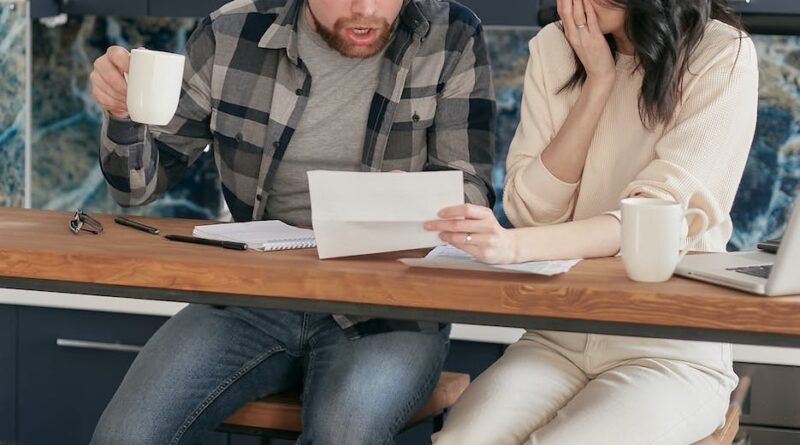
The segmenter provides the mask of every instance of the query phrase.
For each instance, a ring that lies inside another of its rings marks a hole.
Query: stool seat
[[[244,406],[224,421],[223,425],[248,428],[294,432],[298,433],[302,431],[302,407],[298,393],[280,393],[251,402]],[[469,384],[470,380],[469,375],[461,373],[443,372],[436,387],[426,402],[406,426],[411,426],[425,419],[440,413],[451,407],[461,395]]]
[[[727,411],[724,425],[716,431],[710,436],[691,445],[732,445],[738,432],[740,416],[745,401],[748,396],[751,383],[751,378],[748,376],[743,376],[734,390],[731,395],[731,402]]]
[[[732,444],[739,428],[740,409],[735,405],[731,405],[726,414],[725,424],[710,436],[695,443],[692,445],[728,445]]]

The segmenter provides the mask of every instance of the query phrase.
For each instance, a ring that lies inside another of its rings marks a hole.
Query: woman
[[[547,26],[530,42],[531,56],[526,73],[521,121],[510,149],[504,207],[516,229],[502,229],[489,209],[465,205],[446,209],[425,228],[441,232],[441,239],[490,264],[615,255],[620,249],[619,199],[636,195],[674,200],[707,213],[711,228],[703,233],[690,221],[685,243],[696,250],[723,251],[733,229],[729,213],[752,141],[756,119],[758,72],[754,45],[740,30],[725,0],[558,0],[561,23]],[[645,444],[690,444],[707,436],[723,424],[730,392],[738,381],[733,371],[730,345],[572,333],[529,331],[469,387],[452,411],[443,430],[434,437],[434,445],[544,444],[549,445]]]

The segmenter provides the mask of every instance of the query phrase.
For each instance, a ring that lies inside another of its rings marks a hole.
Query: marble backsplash
[[[78,208],[99,212],[128,213],[210,219],[218,217],[222,210],[221,191],[210,152],[203,156],[180,185],[156,202],[141,208],[121,209],[110,197],[97,160],[102,113],[92,98],[88,77],[94,60],[102,54],[108,46],[119,45],[129,48],[144,47],[157,50],[184,52],[186,40],[197,22],[192,19],[167,19],[161,18],[127,19],[84,17],[71,19],[62,27],[49,28],[35,22],[33,30],[33,68],[32,203],[35,208],[70,210]]]
[[[120,209],[110,198],[97,162],[98,137],[101,114],[91,97],[88,75],[93,60],[111,44],[182,52],[185,41],[195,24],[193,19],[125,19],[90,17],[71,17],[66,25],[51,29],[37,23],[33,24],[32,201],[34,207],[69,210],[81,207],[90,211],[117,212],[212,219],[226,216],[211,154],[204,155],[180,186],[159,201],[139,209]],[[756,41],[761,59],[762,86],[756,139],[733,211],[736,230],[730,244],[731,249],[751,248],[758,240],[779,234],[800,178],[800,37],[756,36]],[[494,182],[498,195],[502,193],[506,152],[519,118],[522,79],[528,55],[527,42],[535,34],[536,28],[489,27],[486,33],[492,58],[498,102],[498,143]],[[0,130],[0,173],[4,179],[0,187],[0,205],[20,205],[21,152],[10,148],[4,137],[15,130]],[[0,84],[2,129],[13,129],[19,88],[11,82],[21,74],[6,74],[16,65],[0,50],[2,77]],[[5,45],[12,32],[5,15],[0,15],[0,44]],[[499,204],[495,210],[504,219]]]
[[[760,240],[781,235],[800,184],[800,36],[754,36],[760,63],[760,85],[759,116],[755,138],[732,212],[735,230],[729,245],[730,249],[750,249]]]
[[[522,95],[522,87],[525,70],[529,58],[528,42],[537,32],[539,28],[509,28],[495,29],[489,28],[486,33],[487,43],[490,52],[497,103],[497,134],[495,160],[492,179],[497,198],[494,210],[501,223],[505,226],[510,226],[502,208],[503,187],[505,178],[505,164],[508,150],[520,118],[520,106]]]
[[[25,101],[27,2],[0,2],[0,207],[19,206],[24,205],[25,187],[24,181],[25,171],[25,136],[26,124]]]

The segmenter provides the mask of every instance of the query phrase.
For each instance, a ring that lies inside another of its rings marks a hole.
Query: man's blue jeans
[[[396,434],[421,405],[435,386],[448,348],[449,327],[437,333],[397,331],[366,336],[355,340],[348,339],[330,315],[245,308],[190,305],[172,318],[154,335],[138,355],[100,420],[92,440],[93,445],[138,445],[197,444],[232,413],[251,400],[285,390],[302,388],[304,430],[298,444],[373,445],[393,443]]]

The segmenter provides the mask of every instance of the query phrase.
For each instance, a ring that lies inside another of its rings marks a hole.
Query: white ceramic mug
[[[682,206],[677,202],[659,199],[634,197],[622,200],[622,219],[621,254],[628,277],[634,281],[649,282],[663,282],[671,277],[679,261],[687,253],[688,249],[680,250],[684,219],[689,216],[696,216],[702,223],[701,234],[708,229],[708,217],[702,210],[696,209],[683,210]]]
[[[171,121],[177,109],[181,91],[185,59],[183,55],[165,52],[147,50],[139,48],[131,50],[130,66],[126,78],[128,83],[127,90],[127,104],[129,115],[133,121],[153,125],[166,125]]]

